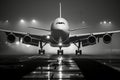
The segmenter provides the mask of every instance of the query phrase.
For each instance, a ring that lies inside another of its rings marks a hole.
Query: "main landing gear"
[[[61,49],[62,47],[60,45],[59,49],[60,47],[60,50],[57,50],[57,54],[59,55],[63,55],[63,50]]]
[[[40,48],[38,52],[40,55],[44,55],[45,54],[45,50],[41,49]]]
[[[43,55],[45,54],[45,50],[43,48],[46,44],[45,42],[44,46],[41,41],[39,44],[40,49],[38,50],[38,54]]]
[[[82,55],[82,50],[80,49],[81,47],[81,42],[78,42],[78,46],[75,42],[74,45],[78,48],[75,52],[76,55]]]

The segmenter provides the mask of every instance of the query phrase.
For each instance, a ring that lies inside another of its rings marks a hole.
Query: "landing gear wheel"
[[[57,50],[57,54],[59,55],[63,55],[63,50]]]
[[[78,55],[82,55],[82,50],[77,50],[75,51],[76,55],[80,54]]]
[[[42,55],[46,54],[45,53],[45,50],[39,50],[39,54]]]

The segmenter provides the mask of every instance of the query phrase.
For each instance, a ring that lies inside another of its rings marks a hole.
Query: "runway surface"
[[[119,80],[120,78],[120,59],[117,55],[117,58],[101,56],[85,55],[80,56],[72,55],[60,55],[62,56],[54,55],[15,55],[11,55],[9,56],[0,56],[0,72],[1,80],[9,79],[16,80]]]

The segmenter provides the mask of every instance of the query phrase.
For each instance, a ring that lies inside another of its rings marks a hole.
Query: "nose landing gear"
[[[82,55],[82,50],[79,50],[79,49],[75,51],[76,55],[79,55],[77,54]]]
[[[59,49],[60,47],[60,50],[57,50],[57,54],[59,55],[63,55],[63,50],[61,49],[62,47],[60,45]]]
[[[38,53],[41,55],[44,55],[45,54],[45,50],[41,49],[40,49]]]

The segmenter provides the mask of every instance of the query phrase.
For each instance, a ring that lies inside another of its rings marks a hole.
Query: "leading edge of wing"
[[[22,32],[10,30],[0,29],[1,32],[7,32],[12,33],[23,34],[28,34],[26,32]]]
[[[41,36],[45,36],[45,35],[38,35],[38,34],[34,34],[34,33],[27,33],[27,32],[13,31],[13,30],[5,30],[5,29],[0,29],[1,32],[5,32],[5,33],[13,33],[13,34],[17,34],[17,35],[24,35],[24,36],[28,34],[33,36],[39,36],[40,38]],[[46,35],[47,36],[47,35]],[[17,36],[18,37],[18,36]]]
[[[51,32],[51,30],[41,28],[31,27],[27,27],[33,29],[46,31]]]
[[[99,32],[90,33],[80,34],[75,34],[70,36],[70,37],[77,36],[75,37],[80,36],[92,35],[96,35],[107,34],[114,33],[112,34],[116,33],[120,33],[120,30],[114,30],[116,31],[111,31]]]

